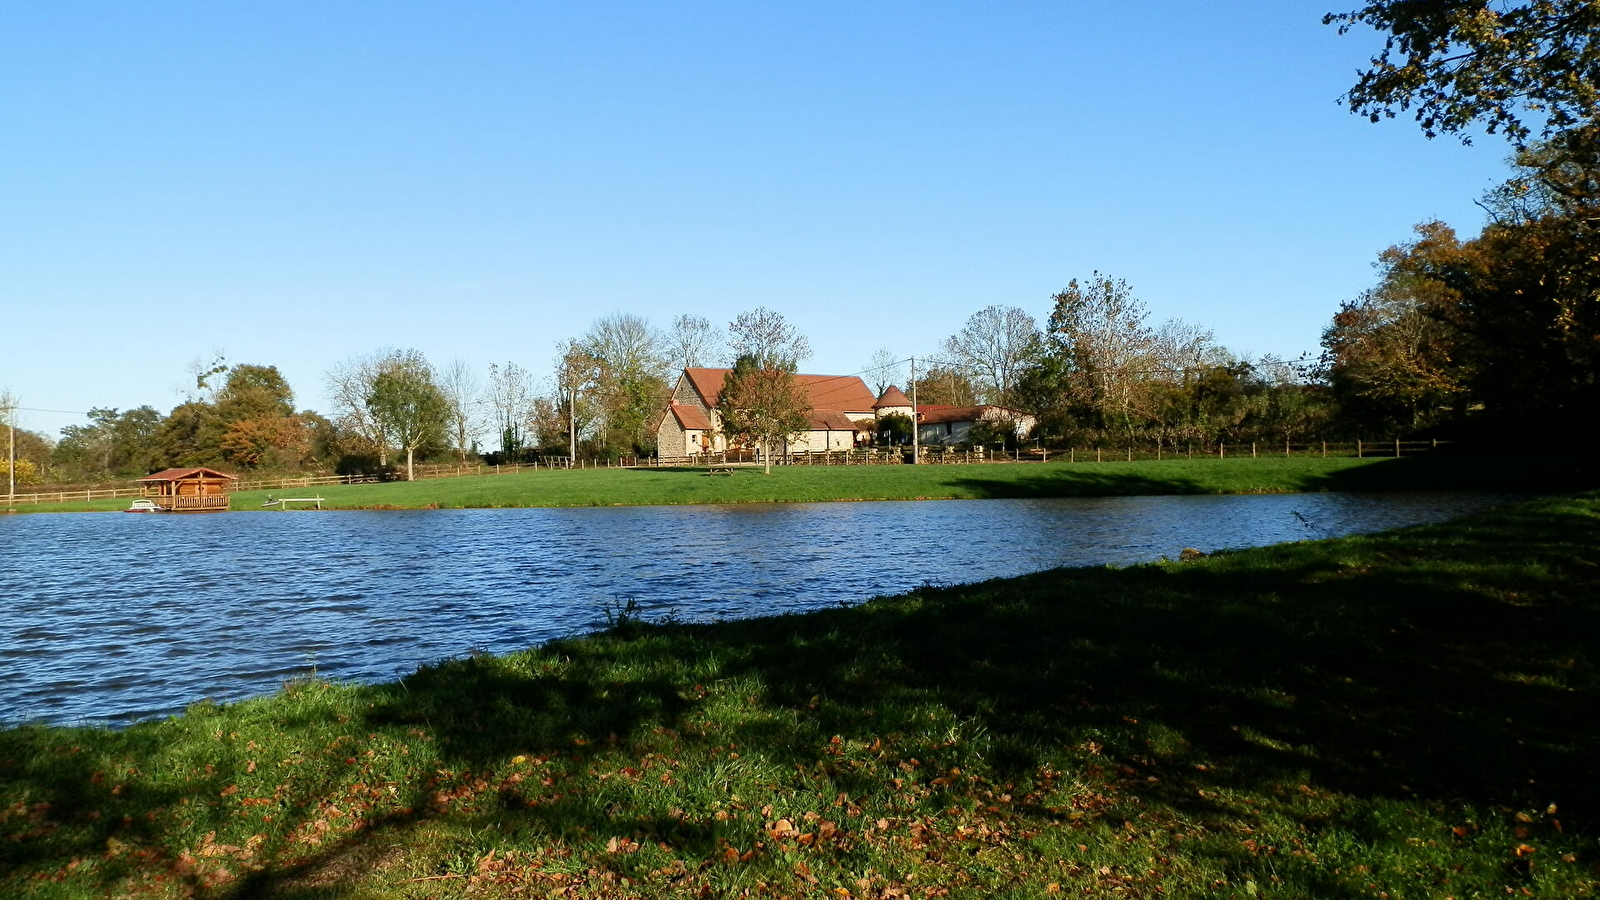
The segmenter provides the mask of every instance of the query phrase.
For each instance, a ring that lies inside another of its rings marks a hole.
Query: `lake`
[[[507,510],[236,512],[220,515],[31,514],[0,517],[0,722],[120,723],[178,712],[197,699],[234,700],[275,691],[285,680],[314,673],[334,679],[387,681],[444,658],[476,652],[506,652],[605,626],[605,610],[632,599],[652,617],[701,621],[803,611],[905,591],[925,583],[959,583],[1065,566],[1135,563],[1176,556],[1184,546],[1210,551],[1372,531],[1443,520],[1510,499],[1505,496],[1440,494],[1299,494]]]

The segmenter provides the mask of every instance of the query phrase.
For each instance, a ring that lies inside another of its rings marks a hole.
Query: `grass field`
[[[29,727],[0,730],[0,896],[17,897],[429,898],[434,897],[1139,897],[1426,898],[1594,896],[1600,867],[1600,494],[1532,502],[1437,526],[1222,554],[1185,563],[1054,571],[966,586],[935,587],[818,614],[701,626],[623,622],[612,632],[510,655],[451,661],[382,686],[291,683],[279,695],[116,731]]]
[[[858,500],[956,499],[1218,493],[1450,489],[1493,490],[1551,490],[1571,487],[1569,462],[1553,459],[1430,456],[1400,459],[1244,458],[1089,463],[893,466],[779,467],[766,476],[757,468],[736,469],[733,476],[709,476],[700,468],[544,470],[492,476],[444,478],[405,483],[342,485],[238,493],[233,499],[234,510],[260,509],[266,497],[322,497],[327,508],[465,508],[641,505]],[[19,511],[107,511],[127,508],[127,499],[18,507]]]

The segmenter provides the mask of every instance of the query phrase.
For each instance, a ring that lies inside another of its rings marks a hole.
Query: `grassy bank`
[[[328,508],[468,508],[644,505],[855,500],[970,499],[1001,497],[1055,497],[1169,494],[1389,490],[1549,490],[1569,487],[1566,462],[1548,459],[1432,456],[1400,459],[1245,458],[1076,463],[844,467],[780,467],[765,476],[757,469],[738,469],[733,476],[709,476],[699,468],[544,470],[492,476],[432,479],[409,483],[328,486],[238,493],[233,500],[233,510],[259,509],[267,497],[322,497]],[[127,508],[128,499],[21,507],[21,511],[107,511]]]
[[[614,632],[510,656],[453,661],[379,687],[294,683],[277,696],[117,731],[29,727],[0,731],[0,896],[301,898],[626,896],[1037,897],[1055,893],[1137,897],[1592,897],[1600,871],[1600,635],[1600,495],[1532,502],[1441,526],[1230,553],[1185,563],[1072,570],[913,593],[817,614],[706,626],[624,624]]]

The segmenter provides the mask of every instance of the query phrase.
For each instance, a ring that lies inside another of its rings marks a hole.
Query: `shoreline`
[[[275,696],[226,705],[195,704],[183,716],[116,729],[29,726],[0,729],[0,835],[14,863],[0,874],[0,889],[36,896],[283,897],[468,896],[509,892],[598,896],[791,895],[917,897],[930,885],[977,893],[1161,892],[1171,896],[1528,894],[1548,898],[1590,895],[1599,884],[1600,732],[1600,577],[1586,559],[1600,540],[1600,493],[1516,503],[1434,526],[1220,553],[1187,562],[1065,569],[884,597],[851,608],[705,625],[649,624],[624,617],[609,631],[501,656],[454,659],[377,686],[296,680]]]

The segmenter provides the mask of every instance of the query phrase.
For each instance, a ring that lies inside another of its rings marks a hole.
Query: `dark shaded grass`
[[[1230,553],[1185,564],[1066,570],[964,586],[927,588],[849,609],[708,626],[622,624],[611,633],[501,658],[482,657],[427,668],[399,683],[360,688],[298,683],[281,696],[118,731],[27,728],[0,732],[0,892],[51,896],[176,895],[295,898],[502,895],[651,896],[682,895],[1031,896],[1057,891],[1125,896],[1589,896],[1600,868],[1600,604],[1600,497],[1533,502],[1438,526]],[[782,823],[813,837],[804,845]]]

